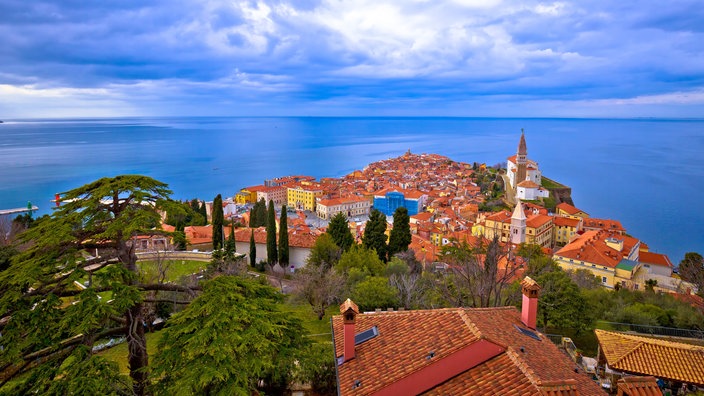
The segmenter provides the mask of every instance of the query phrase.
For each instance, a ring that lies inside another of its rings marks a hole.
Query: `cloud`
[[[503,108],[507,116],[536,110],[536,103],[562,103],[561,112],[574,108],[574,114],[620,101],[636,112],[639,105],[646,112],[657,111],[657,106],[678,106],[702,114],[699,101],[682,102],[682,93],[700,92],[704,84],[704,33],[701,22],[704,12],[696,0],[683,0],[664,8],[660,4],[598,0],[591,2],[556,1],[400,0],[315,1],[257,0],[223,2],[218,0],[177,0],[88,2],[76,0],[24,2],[10,0],[0,3],[0,32],[4,44],[0,49],[0,84],[11,88],[0,89],[0,114],[22,114],[21,106],[13,105],[12,95],[19,95],[24,106],[35,104],[32,114],[41,114],[49,99],[60,92],[65,104],[49,108],[80,116],[87,102],[106,107],[104,113],[145,111],[155,115],[172,113],[174,108],[194,114],[218,112],[229,114],[253,111],[277,114],[300,110],[364,115],[378,111],[404,113],[412,106],[434,116],[450,108],[458,116],[467,105],[490,112]],[[660,98],[658,102],[647,102],[644,98]]]

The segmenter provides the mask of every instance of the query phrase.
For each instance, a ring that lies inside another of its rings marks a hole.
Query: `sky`
[[[704,117],[704,9],[700,0],[646,1],[585,0],[552,2],[485,0],[335,0],[267,1],[183,0],[0,0],[0,118],[159,116],[455,116],[484,117],[654,117],[699,118]]]

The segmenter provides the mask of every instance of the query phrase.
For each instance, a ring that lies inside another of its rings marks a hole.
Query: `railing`
[[[704,330],[690,329],[685,329],[648,325],[635,324],[601,321],[597,322],[609,325],[613,330],[620,331],[629,331],[646,334],[669,336],[677,337],[694,338],[704,339]]]
[[[136,253],[138,260],[155,260],[159,259],[168,260],[182,260],[205,261],[211,261],[211,252],[180,251],[152,251],[150,252],[142,252]]]

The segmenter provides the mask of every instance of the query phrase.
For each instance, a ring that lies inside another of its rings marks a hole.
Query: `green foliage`
[[[278,261],[277,243],[276,236],[276,224],[275,211],[273,201],[269,200],[266,229],[267,241],[267,261],[269,265],[273,267]]]
[[[408,211],[405,207],[398,207],[393,216],[393,227],[390,233],[388,248],[388,256],[390,258],[397,253],[408,250],[408,247],[411,242],[410,219]]]
[[[379,258],[377,254],[372,250],[359,245],[355,245],[348,251],[343,253],[335,267],[338,272],[351,275],[354,271],[353,270],[366,276],[380,276],[384,274],[384,264]]]
[[[250,239],[249,256],[250,266],[255,268],[256,264],[256,245],[254,235],[254,231],[252,228],[251,233]]]
[[[284,268],[288,267],[289,261],[289,240],[288,235],[287,214],[287,210],[286,205],[282,205],[279,228],[279,239],[278,246],[279,262],[283,269]]]
[[[390,260],[386,267],[385,276],[390,277],[393,275],[401,276],[402,275],[407,275],[410,271],[410,270],[407,264],[398,258],[394,257],[394,258]]]
[[[213,250],[223,249],[224,234],[223,234],[224,216],[222,202],[222,198],[219,193],[214,199],[212,209],[212,236]]]
[[[331,220],[328,227],[327,232],[332,238],[336,245],[346,252],[355,242],[349,227],[348,221],[346,217],[342,212],[338,212]]]
[[[3,271],[9,267],[12,257],[18,253],[15,247],[9,245],[0,246],[0,272]]]
[[[364,234],[362,239],[363,245],[366,248],[375,250],[380,260],[386,262],[388,248],[386,243],[387,237],[385,233],[387,228],[387,224],[386,219],[383,213],[375,209],[371,212],[370,217],[365,226]]]
[[[260,227],[265,227],[267,224],[267,207],[264,198],[262,198],[254,204],[253,211],[253,220],[250,221],[250,226],[255,228]]]
[[[557,269],[557,270],[543,273],[535,278],[536,282],[541,286],[538,311],[538,318],[539,322],[544,328],[548,327],[563,328],[573,328],[579,331],[587,330],[592,324],[595,318],[591,316],[587,301],[580,291],[578,287],[563,270]]]
[[[175,231],[172,236],[173,243],[175,247],[175,250],[182,251],[186,250],[187,246],[187,239],[185,233],[182,231]]]
[[[352,298],[359,307],[361,311],[369,311],[378,308],[389,308],[398,307],[398,302],[396,290],[390,286],[387,278],[380,276],[371,276],[355,285],[352,290]]]
[[[207,225],[208,221],[207,210],[205,202],[201,202],[199,208],[199,212],[204,220],[205,224],[203,225]]]
[[[185,309],[171,318],[159,343],[159,349],[152,362],[152,377],[156,381],[154,390],[159,394],[179,395],[204,394],[249,395],[256,392],[260,380],[266,381],[264,386],[276,393],[281,393],[289,381],[296,362],[310,344],[300,320],[281,310],[282,296],[274,289],[247,278],[228,276],[220,276],[203,284],[203,293]]]
[[[235,228],[234,226],[230,226],[230,234],[226,242],[224,250],[225,250],[225,255],[231,257],[232,255],[233,257],[236,252],[236,243],[234,230]]]
[[[198,204],[197,200],[195,200],[196,207],[194,210],[193,201],[187,202],[172,201],[168,208],[167,206],[165,223],[174,227],[181,232],[186,226],[203,226],[206,222],[205,218],[201,215],[197,206]]]
[[[328,268],[332,267],[337,264],[340,258],[340,249],[334,242],[331,236],[328,233],[324,233],[317,238],[315,243],[307,260],[307,265],[314,266],[322,266]]]
[[[332,345],[329,343],[313,343],[303,356],[299,362],[300,366],[300,372],[299,377],[302,383],[311,383],[313,391],[321,395],[335,395],[337,388],[335,370],[335,360],[332,351]]]

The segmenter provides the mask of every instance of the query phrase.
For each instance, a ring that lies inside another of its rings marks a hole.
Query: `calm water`
[[[41,213],[49,213],[54,193],[76,187],[103,176],[131,173],[145,174],[170,184],[176,199],[197,197],[210,200],[218,193],[231,196],[242,187],[262,183],[265,178],[295,174],[338,177],[378,160],[399,156],[409,149],[416,153],[438,153],[458,161],[496,163],[515,153],[521,129],[525,127],[529,158],[538,161],[544,174],[572,187],[575,204],[595,217],[620,219],[630,234],[643,240],[655,251],[667,253],[676,264],[688,250],[704,253],[704,209],[701,196],[704,191],[704,120],[473,119],[466,118],[169,118],[141,119],[7,121],[0,125],[0,209],[26,206],[28,200],[39,206]]]

